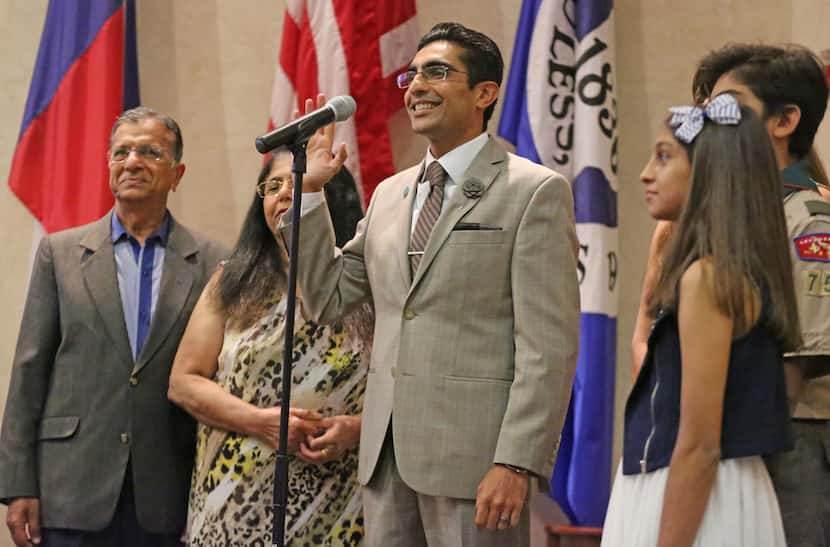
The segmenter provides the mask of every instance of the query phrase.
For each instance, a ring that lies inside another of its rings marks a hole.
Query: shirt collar
[[[127,231],[118,217],[117,213],[113,209],[111,217],[111,237],[114,244],[123,239],[127,239],[133,237]],[[161,226],[145,240],[148,241],[155,239],[161,242],[162,246],[166,247],[169,236],[170,226],[170,217],[169,212],[166,212]]]
[[[446,182],[448,184],[455,184],[461,181],[465,173],[474,159],[489,140],[489,135],[485,132],[451,150],[436,160],[428,147],[424,166],[428,166],[434,161],[438,161],[450,177]]]
[[[801,190],[807,190],[818,191],[816,183],[810,176],[806,160],[800,160],[788,166],[780,173],[785,187]]]

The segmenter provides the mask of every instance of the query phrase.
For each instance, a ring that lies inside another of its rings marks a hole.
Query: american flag
[[[274,80],[268,129],[272,129],[290,121],[294,110],[300,110],[304,100],[323,93],[330,97],[337,95],[350,95],[358,102],[355,117],[336,126],[335,143],[345,142],[350,155],[346,165],[354,176],[366,204],[377,184],[395,172],[389,133],[387,127],[389,117],[403,106],[402,91],[395,85],[395,76],[408,65],[414,55],[419,35],[414,0],[287,0],[279,59]]]

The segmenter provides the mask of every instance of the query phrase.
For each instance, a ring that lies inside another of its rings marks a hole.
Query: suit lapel
[[[81,269],[84,285],[101,318],[106,331],[123,362],[133,364],[133,359],[124,318],[124,314],[119,290],[114,253],[111,236],[111,212],[92,225],[88,233],[81,239],[80,244],[85,250],[81,259]]]
[[[199,251],[194,239],[187,231],[179,227],[171,215],[170,233],[165,253],[163,272],[155,311],[147,338],[135,364],[133,373],[138,373],[159,349],[169,335],[181,315],[195,283],[196,268],[198,268],[198,261],[193,261],[193,256]]]
[[[414,291],[451,233],[453,228],[479,201],[502,170],[501,164],[506,160],[506,154],[491,138],[470,165],[455,191],[451,200],[447,202],[432,231],[419,267],[410,287],[410,295]],[[469,198],[464,195],[463,188],[464,182],[477,179],[483,186],[483,190],[477,198]]]

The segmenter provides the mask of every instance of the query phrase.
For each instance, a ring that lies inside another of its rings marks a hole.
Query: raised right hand
[[[32,545],[36,545],[41,542],[40,525],[40,504],[38,498],[16,498],[9,504],[7,512],[7,525],[15,545],[19,547],[28,547]]]
[[[342,167],[348,156],[345,144],[340,144],[335,154],[333,144],[335,124],[333,123],[318,130],[307,143],[306,151],[307,161],[307,171],[303,179],[303,192],[316,192],[321,191],[323,187]],[[326,95],[318,94],[316,102],[318,106],[314,107],[314,102],[311,98],[305,99],[305,113],[310,113],[316,108],[321,108],[326,105]],[[299,117],[299,112],[295,112],[295,117]]]

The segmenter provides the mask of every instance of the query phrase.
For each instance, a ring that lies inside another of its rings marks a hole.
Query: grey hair
[[[154,119],[159,121],[164,124],[167,129],[173,133],[174,137],[173,158],[176,164],[180,162],[183,154],[183,141],[181,131],[177,122],[172,118],[149,107],[143,106],[139,106],[126,111],[121,114],[115,122],[112,128],[110,138],[110,148],[112,145],[115,133],[120,126],[126,123],[137,123],[145,119]]]

